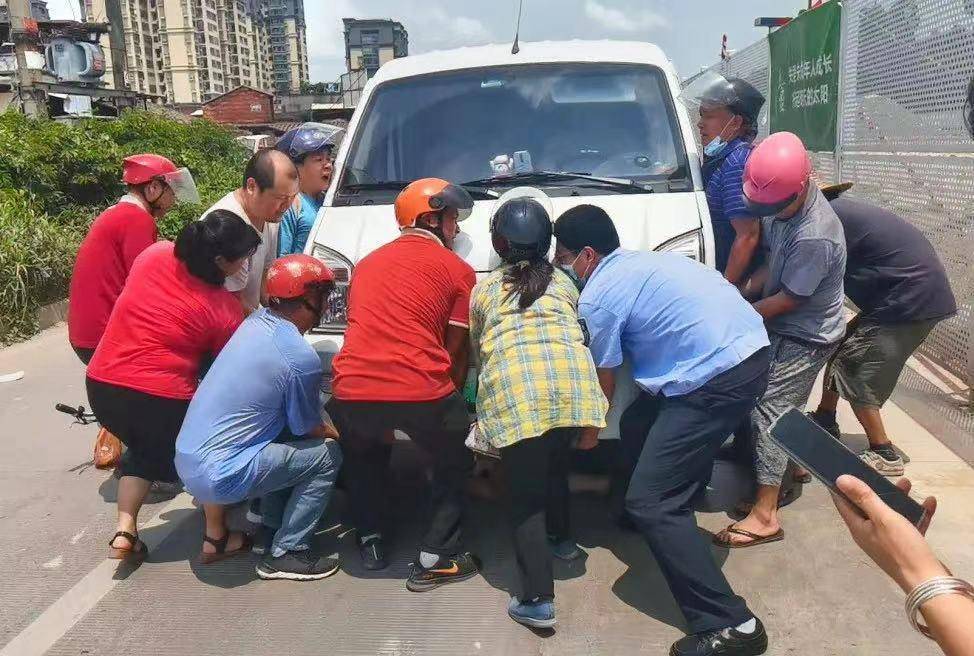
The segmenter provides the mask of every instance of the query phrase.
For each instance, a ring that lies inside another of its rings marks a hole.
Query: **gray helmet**
[[[720,78],[705,89],[696,99],[700,106],[706,107],[723,106],[736,115],[742,116],[750,126],[757,125],[758,118],[765,101],[764,96],[751,84],[740,78],[721,78]]]

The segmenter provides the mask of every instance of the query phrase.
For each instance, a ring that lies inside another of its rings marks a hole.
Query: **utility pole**
[[[27,28],[28,21],[33,21],[30,11],[28,0],[8,0],[7,4],[10,20],[10,29],[11,37],[15,44],[15,50],[17,69],[18,94],[25,115],[35,117],[46,113],[46,107],[38,101],[34,84],[34,78],[35,72],[29,69],[27,59],[28,45],[30,33]]]

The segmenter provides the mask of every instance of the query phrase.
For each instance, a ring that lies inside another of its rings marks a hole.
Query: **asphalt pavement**
[[[574,499],[574,529],[587,557],[573,564],[556,564],[558,627],[553,633],[534,632],[512,623],[505,614],[514,565],[502,509],[496,502],[474,501],[468,522],[469,545],[486,563],[483,577],[421,595],[407,592],[403,585],[418,537],[416,520],[424,505],[421,460],[408,444],[397,446],[396,493],[388,508],[398,527],[390,569],[376,574],[360,569],[349,533],[339,524],[343,501],[339,495],[317,537],[319,547],[342,553],[343,571],[324,581],[311,583],[263,582],[254,575],[256,557],[248,556],[205,567],[197,561],[203,521],[187,494],[144,507],[141,533],[152,549],[150,559],[135,570],[104,559],[114,524],[116,479],[90,466],[95,427],[71,426],[71,418],[53,411],[55,402],[85,403],[83,368],[67,345],[65,328],[56,326],[30,341],[0,351],[0,375],[23,370],[23,379],[0,385],[0,545],[3,592],[0,596],[0,656],[27,656],[31,654],[219,655],[416,654],[663,654],[681,634],[682,620],[651,555],[639,536],[618,530],[606,520],[604,498],[596,492],[579,492]],[[772,643],[770,654],[819,654],[911,656],[940,653],[910,629],[902,612],[902,593],[855,548],[822,486],[813,483],[783,515],[786,540],[760,548],[715,552],[733,586],[767,624]],[[941,505],[928,537],[942,559],[960,576],[974,579],[974,543],[970,540],[974,508],[974,470],[894,404],[884,411],[890,433],[911,459],[907,469],[918,493],[937,495]],[[849,412],[839,416],[849,444],[862,447],[865,438]],[[722,512],[699,513],[700,526],[713,533],[732,521]]]

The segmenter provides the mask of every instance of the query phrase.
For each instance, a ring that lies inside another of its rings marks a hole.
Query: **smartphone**
[[[797,409],[791,409],[779,418],[771,428],[770,436],[793,460],[802,466],[834,492],[846,498],[836,486],[836,481],[841,475],[848,474],[856,477],[863,481],[890,507],[905,517],[915,526],[919,526],[925,518],[926,510],[916,501],[893,484],[890,480],[869,467],[853,452]],[[862,515],[855,503],[851,505]]]

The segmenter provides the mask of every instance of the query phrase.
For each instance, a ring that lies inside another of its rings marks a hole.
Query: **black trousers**
[[[189,400],[164,398],[86,378],[87,395],[93,411],[101,424],[128,447],[123,454],[118,468],[120,476],[132,476],[151,481],[176,482],[180,480],[174,465],[175,444],[189,406]]]
[[[508,487],[509,513],[521,590],[520,599],[525,601],[537,599],[550,600],[554,598],[554,586],[551,553],[547,537],[560,541],[570,538],[570,497],[568,477],[572,443],[579,430],[574,428],[552,429],[540,436],[522,440],[500,450]]]
[[[81,362],[86,365],[88,365],[94,354],[95,350],[96,349],[79,347],[72,346],[72,348]]]
[[[392,402],[342,401],[333,397],[326,407],[340,434],[344,458],[344,481],[348,497],[351,520],[360,538],[374,534],[382,534],[382,509],[389,504],[388,482],[391,446],[382,440],[389,431],[398,429],[409,435],[410,439],[431,456],[433,461],[430,524],[421,546],[422,551],[440,555],[453,555],[461,551],[461,524],[465,501],[465,484],[473,467],[473,456],[463,443],[471,425],[465,402],[460,393],[454,393],[442,399],[428,402]]]
[[[710,544],[699,532],[692,507],[693,498],[707,485],[720,446],[752,411],[767,387],[770,362],[768,348],[763,350],[689,394],[672,397],[643,394],[627,409],[628,421],[620,422],[622,447],[632,468],[625,500],[625,509],[646,540],[692,633],[737,626],[753,617],[744,600],[733,592],[712,554]],[[646,430],[633,429],[648,426]]]

